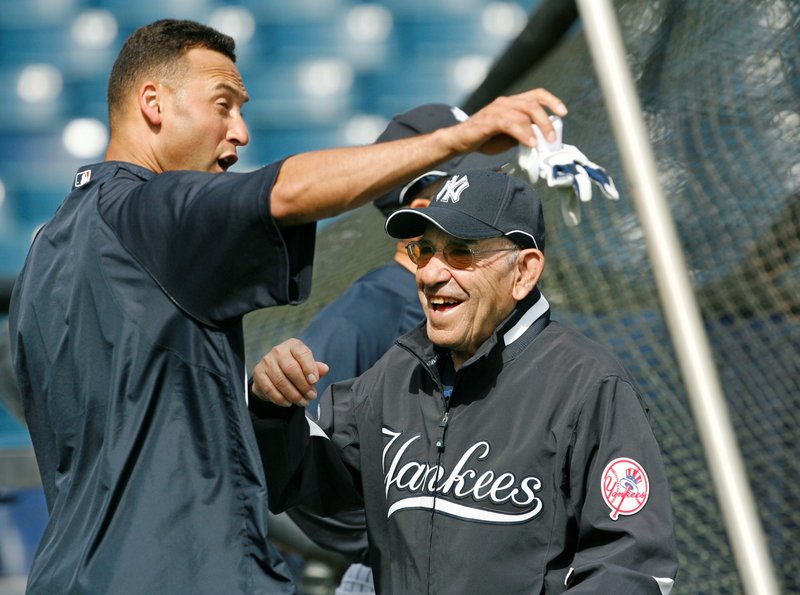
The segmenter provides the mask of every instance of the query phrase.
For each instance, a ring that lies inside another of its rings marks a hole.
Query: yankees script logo
[[[441,202],[445,203],[450,202],[455,203],[460,200],[460,196],[469,186],[469,182],[466,176],[455,176],[448,180],[436,196],[436,202]]]
[[[491,469],[481,472],[474,467],[476,462],[488,460],[491,448],[488,442],[480,441],[467,448],[450,471],[443,467],[405,458],[408,448],[421,437],[416,435],[402,441],[400,432],[393,431],[384,426],[381,433],[390,438],[383,451],[382,461],[387,502],[389,502],[388,518],[398,511],[406,509],[426,509],[465,519],[497,524],[511,524],[524,522],[538,515],[542,507],[542,501],[535,495],[541,488],[541,482],[536,476],[528,476],[520,479],[512,472],[497,472]],[[510,504],[522,511],[512,512],[501,510],[501,506]]]

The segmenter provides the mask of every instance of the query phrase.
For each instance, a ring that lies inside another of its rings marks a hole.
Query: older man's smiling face
[[[509,242],[504,238],[492,238],[476,242],[460,240],[429,224],[422,239],[431,242],[437,250],[433,258],[424,266],[417,268],[416,277],[421,303],[427,318],[427,331],[429,339],[436,345],[450,349],[457,368],[473,355],[481,345],[513,310],[517,302],[514,296],[514,289],[516,281],[516,251],[496,252],[476,256],[474,265],[468,269],[455,269],[444,260],[441,250],[448,243],[466,244],[477,250],[491,250],[509,247]]]

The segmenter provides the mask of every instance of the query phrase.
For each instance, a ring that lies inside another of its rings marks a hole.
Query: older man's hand
[[[289,339],[274,347],[261,359],[255,367],[252,375],[253,381],[252,393],[262,399],[284,407],[294,404],[305,407],[318,395],[314,384],[322,377],[327,374],[329,369],[326,363],[316,362],[310,349],[298,339]]]

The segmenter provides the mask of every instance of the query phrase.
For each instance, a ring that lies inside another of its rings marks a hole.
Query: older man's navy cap
[[[373,204],[387,216],[392,212],[409,204],[418,191],[437,179],[470,169],[498,169],[513,160],[516,155],[516,147],[505,152],[493,155],[482,154],[478,152],[460,155],[438,165],[429,171],[403,186],[395,188],[375,200]],[[440,103],[425,104],[393,117],[381,135],[376,139],[376,143],[395,140],[430,133],[438,129],[454,125],[466,120],[470,117],[460,108]]]
[[[490,170],[470,170],[449,177],[428,207],[418,209],[404,208],[390,215],[385,224],[385,229],[390,236],[400,239],[416,237],[423,234],[428,223],[432,223],[448,234],[461,239],[476,240],[494,237],[505,236],[524,248],[534,247],[544,251],[545,241],[545,229],[542,205],[535,189],[528,183],[519,178]]]

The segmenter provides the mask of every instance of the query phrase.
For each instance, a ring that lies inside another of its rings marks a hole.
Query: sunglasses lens
[[[448,244],[443,249],[444,260],[452,267],[458,269],[466,269],[471,267],[474,263],[474,255],[472,251],[468,246],[456,244]],[[413,263],[420,267],[427,265],[436,252],[436,248],[430,243],[425,241],[407,243],[407,252],[409,257]]]
[[[412,242],[407,245],[407,250],[409,257],[412,261],[412,262],[418,266],[425,266],[430,261],[436,251],[433,246],[429,244],[420,242]]]
[[[444,256],[446,261],[455,268],[462,269],[466,269],[472,266],[473,262],[473,252],[466,246],[454,244],[448,244],[444,249]]]

